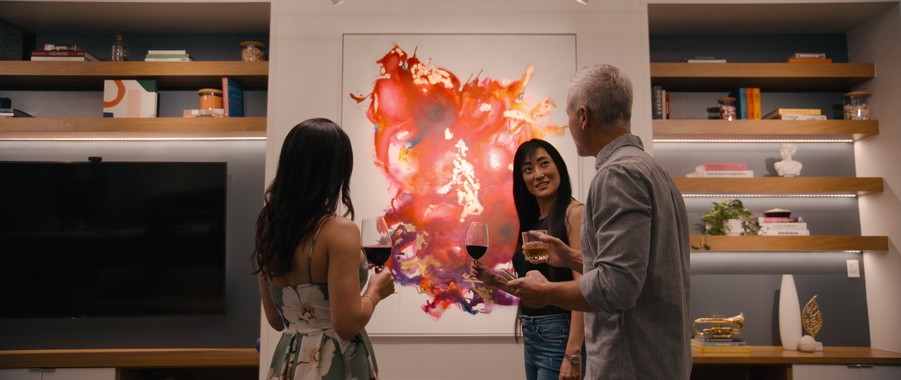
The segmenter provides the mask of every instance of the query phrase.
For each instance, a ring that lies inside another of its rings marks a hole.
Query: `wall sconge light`
[[[588,0],[575,0],[579,3],[583,5],[587,5],[588,4]]]
[[[336,6],[337,6],[341,4],[345,0],[331,0],[331,1],[335,7]]]

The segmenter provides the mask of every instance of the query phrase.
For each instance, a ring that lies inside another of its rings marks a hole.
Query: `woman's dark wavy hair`
[[[538,223],[540,215],[536,197],[530,193],[523,179],[522,168],[524,161],[533,154],[538,148],[542,148],[547,152],[557,168],[560,178],[560,186],[557,192],[557,197],[554,208],[543,223],[550,235],[557,237],[568,244],[568,236],[566,228],[566,210],[572,198],[572,188],[570,176],[565,162],[557,149],[547,142],[540,139],[532,139],[521,144],[515,153],[513,164],[513,192],[514,202],[519,221],[519,231],[523,232],[532,229]],[[522,246],[521,234],[518,234],[518,242],[517,246]]]
[[[255,273],[260,273],[266,277],[278,277],[288,273],[293,269],[294,252],[298,244],[313,236],[320,225],[337,212],[339,198],[346,209],[343,215],[354,219],[354,210],[349,192],[349,184],[353,167],[353,154],[350,139],[340,126],[330,120],[322,118],[313,118],[296,125],[285,138],[280,155],[276,175],[264,195],[264,204],[257,218],[254,250],[252,256]]]

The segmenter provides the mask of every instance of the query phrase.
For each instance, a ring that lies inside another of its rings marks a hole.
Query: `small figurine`
[[[780,143],[779,150],[782,160],[774,163],[774,167],[778,175],[784,177],[794,177],[799,176],[802,168],[802,162],[792,160],[792,155],[796,153],[797,149],[796,145],[792,143]]]

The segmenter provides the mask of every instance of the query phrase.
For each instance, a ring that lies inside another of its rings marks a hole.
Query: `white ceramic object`
[[[796,287],[792,274],[783,274],[780,290],[779,303],[779,329],[781,342],[784,349],[789,350],[797,350],[802,336],[802,329],[800,305]]]

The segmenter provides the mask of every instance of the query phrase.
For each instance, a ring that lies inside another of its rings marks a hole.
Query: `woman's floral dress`
[[[285,325],[282,335],[276,347],[268,373],[268,379],[312,380],[311,379],[361,380],[377,378],[377,365],[368,336],[362,331],[350,340],[343,340],[337,335],[331,324],[327,284],[311,284],[270,287],[269,292],[281,315]],[[365,267],[360,269],[361,288],[369,275]]]

